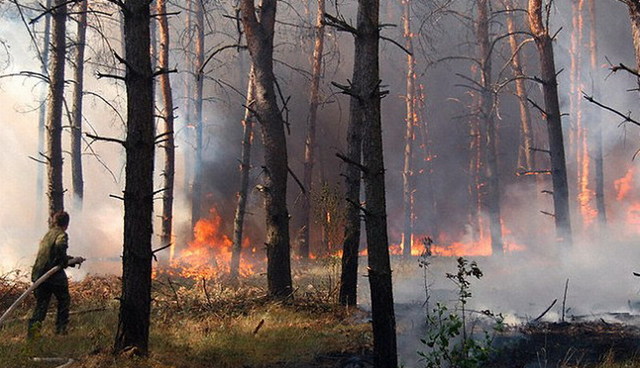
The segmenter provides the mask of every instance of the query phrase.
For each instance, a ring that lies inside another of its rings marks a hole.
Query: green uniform
[[[56,323],[56,333],[64,333],[68,324],[70,299],[67,276],[63,269],[54,274],[37,288],[34,292],[36,299],[36,306],[32,317],[29,322],[29,333],[31,337],[39,327],[46,316],[47,311],[52,294],[56,297],[58,304]],[[66,269],[69,257],[67,256],[68,240],[68,236],[64,230],[58,227],[52,227],[43,238],[40,243],[37,257],[30,276],[34,282],[52,268],[59,265]]]

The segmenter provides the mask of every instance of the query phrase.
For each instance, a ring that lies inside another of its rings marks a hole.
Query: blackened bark
[[[341,261],[341,280],[339,298],[340,304],[352,306],[357,305],[357,284],[358,254],[361,232],[360,201],[361,179],[361,169],[355,164],[360,164],[362,159],[362,144],[364,124],[364,117],[359,97],[360,93],[357,89],[362,83],[363,74],[358,65],[354,64],[352,83],[353,93],[350,100],[350,113],[347,134],[347,151],[346,156],[349,162],[345,166],[345,230],[343,245],[343,253]],[[356,53],[353,60],[358,61],[364,57],[362,49],[356,41]]]
[[[85,0],[78,3],[77,34],[75,61],[76,68],[74,77],[75,81],[75,85],[73,94],[72,127],[71,135],[72,179],[74,199],[74,205],[81,210],[83,201],[84,193],[81,146],[82,148],[82,120],[83,106],[82,106],[84,79],[84,63],[85,45],[87,25],[87,18],[88,0]]]
[[[165,123],[165,129],[163,139],[163,145],[165,156],[164,169],[163,173],[164,179],[162,206],[161,246],[166,246],[172,242],[173,204],[175,173],[175,155],[173,101],[171,83],[169,73],[160,74],[160,86],[164,108],[163,115],[163,119]],[[166,7],[166,0],[157,0],[157,12],[159,16],[160,50],[158,60],[160,69],[167,71],[169,70],[169,58],[170,38]]]
[[[416,110],[415,63],[415,59],[413,55],[413,47],[411,27],[411,4],[410,0],[403,0],[403,23],[405,43],[405,47],[409,52],[407,56],[406,90],[405,101],[406,106],[405,129],[405,140],[403,178],[403,209],[404,221],[402,243],[403,255],[410,256],[413,237],[413,215],[414,185],[413,158],[413,149],[415,137],[415,132],[416,118],[417,114]]]
[[[122,286],[122,294],[120,301],[119,319],[115,342],[115,351],[120,352],[126,349],[135,348],[135,354],[146,355],[148,350],[151,292],[152,251],[151,247],[152,231],[154,147],[155,145],[153,79],[150,56],[150,11],[149,2],[145,0],[126,0],[123,7],[126,57],[127,123],[127,134],[125,142],[126,156],[124,203],[124,240]]]
[[[67,6],[65,0],[55,0],[53,4],[55,8],[52,12],[52,53],[49,68],[50,85],[49,90],[49,103],[47,109],[47,142],[48,176],[49,216],[64,209],[63,170],[62,145],[62,112],[64,96],[64,90],[66,43],[66,28]]]
[[[568,247],[572,245],[572,236],[569,206],[569,196],[561,116],[558,97],[556,73],[552,41],[542,17],[542,5],[541,0],[529,0],[528,6],[529,16],[529,25],[539,52],[541,68],[541,81],[543,88],[545,107],[545,116],[549,137],[549,146],[551,158],[551,166],[553,187],[554,215],[556,230],[557,242],[561,245]]]
[[[192,229],[202,215],[202,160],[203,138],[203,75],[199,72],[204,64],[204,16],[203,1],[197,0],[194,1],[195,7],[194,11],[195,13],[195,71],[194,75],[196,79],[195,84],[194,109],[194,118],[196,142],[195,149],[194,177],[192,187]]]
[[[322,61],[324,45],[324,26],[325,0],[317,0],[318,4],[315,29],[315,39],[312,64],[312,74],[310,90],[310,103],[307,130],[307,136],[305,142],[305,150],[304,165],[303,184],[309,194],[313,189],[313,170],[315,158],[316,132],[317,111],[319,104],[319,86],[322,69]],[[311,223],[310,219],[311,207],[310,195],[308,194],[303,197],[301,218],[302,224],[301,233],[300,256],[304,259],[309,259],[310,233],[310,227]]]
[[[251,165],[251,150],[253,135],[253,115],[251,111],[251,107],[255,99],[253,79],[254,72],[252,67],[249,73],[249,78],[248,82],[245,114],[242,122],[243,128],[243,137],[240,169],[241,173],[241,184],[235,213],[231,264],[230,269],[231,278],[235,279],[239,276],[243,234],[244,220],[246,212],[246,206],[249,194],[249,176]]]
[[[242,0],[240,4],[241,18],[245,29],[248,49],[251,56],[254,69],[256,119],[260,122],[264,149],[264,181],[263,190],[266,214],[266,242],[268,263],[267,270],[268,291],[271,296],[279,298],[288,296],[292,291],[289,232],[289,218],[286,201],[288,167],[287,150],[283,119],[277,103],[274,84],[275,78],[273,71],[273,39],[276,14],[276,0],[262,0],[260,8],[260,19],[258,20],[253,0]]]
[[[386,210],[383,151],[380,102],[383,93],[380,89],[379,68],[379,0],[358,0],[357,32],[355,42],[354,78],[353,82],[358,98],[360,112],[363,116],[364,130],[362,153],[364,170],[363,177],[366,201],[364,210],[367,238],[368,260],[368,275],[371,293],[374,360],[374,367],[397,367],[397,351],[391,270],[389,257]]]
[[[499,178],[497,152],[497,145],[498,135],[495,122],[494,96],[492,89],[492,55],[491,42],[489,38],[489,11],[488,0],[478,0],[477,39],[479,46],[479,57],[481,78],[480,83],[482,89],[479,95],[480,119],[486,128],[486,142],[485,146],[487,163],[486,170],[487,183],[486,206],[489,218],[492,249],[492,254],[498,255],[503,253],[503,242],[502,235]]]

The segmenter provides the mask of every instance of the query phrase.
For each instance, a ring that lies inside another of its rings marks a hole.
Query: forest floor
[[[285,302],[274,302],[265,298],[264,274],[242,279],[240,286],[231,287],[222,279],[204,281],[156,275],[153,285],[153,306],[150,336],[150,356],[145,359],[111,354],[117,322],[120,281],[117,276],[91,276],[70,284],[73,304],[69,334],[61,336],[53,334],[53,312],[48,316],[40,336],[32,341],[26,341],[26,321],[35,302],[31,296],[0,330],[0,368],[35,367],[58,367],[61,361],[36,362],[32,358],[71,358],[75,361],[68,368],[94,368],[119,367],[127,368],[240,367],[289,368],[371,367],[372,338],[369,313],[366,309],[341,307],[336,304],[337,289],[335,260],[321,261],[316,266],[294,272],[295,297]],[[605,318],[575,319],[564,323],[542,322],[509,326],[495,337],[491,361],[483,365],[489,367],[596,367],[601,368],[640,367],[640,317],[630,314],[612,315]],[[406,304],[397,304],[400,359],[404,367],[426,367],[416,352],[429,350],[420,342],[427,330],[413,319],[409,323],[404,317],[414,308]],[[0,278],[0,311],[4,311],[29,285],[14,274]],[[402,274],[403,266],[396,264],[395,270]]]

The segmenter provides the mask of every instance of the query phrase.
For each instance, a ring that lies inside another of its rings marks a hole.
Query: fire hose
[[[20,304],[29,294],[48,279],[54,274],[62,269],[62,266],[59,265],[52,268],[39,278],[17,299],[4,313],[0,318],[0,327],[8,317]],[[79,265],[86,260],[81,257],[75,257],[70,259],[68,263],[69,266]]]

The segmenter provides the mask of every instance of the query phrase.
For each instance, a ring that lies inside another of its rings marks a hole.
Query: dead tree
[[[404,222],[402,242],[403,255],[410,256],[413,237],[414,200],[415,182],[413,166],[413,154],[415,135],[415,131],[417,123],[416,98],[416,88],[415,59],[413,53],[413,37],[411,29],[411,0],[403,0],[403,27],[405,42],[405,47],[409,52],[407,56],[406,89],[405,102],[406,106],[405,129],[405,140],[403,178],[403,206]]]
[[[317,12],[315,28],[315,38],[312,65],[312,71],[310,91],[310,98],[309,113],[307,125],[307,134],[305,142],[305,149],[303,185],[309,194],[313,188],[313,170],[315,158],[316,132],[317,112],[319,104],[319,86],[322,69],[322,62],[324,46],[324,35],[325,29],[324,24],[325,0],[317,0]],[[302,201],[302,211],[301,215],[302,219],[300,255],[304,260],[309,258],[311,214],[311,203],[309,195],[304,195]]]
[[[279,298],[290,296],[292,289],[290,258],[289,221],[286,199],[288,167],[286,140],[284,128],[285,123],[278,105],[274,84],[276,80],[273,71],[273,53],[274,29],[276,18],[276,0],[262,0],[260,8],[260,18],[256,14],[254,0],[241,0],[240,4],[241,18],[254,71],[255,102],[254,107],[256,118],[261,127],[264,150],[264,183],[261,189],[264,196],[266,215],[266,241],[268,265],[267,270],[268,291],[271,296]]]
[[[154,154],[156,142],[154,120],[153,72],[151,68],[150,51],[150,2],[145,0],[125,0],[122,6],[126,55],[121,61],[126,67],[125,83],[127,94],[127,135],[124,144],[126,155],[124,202],[124,232],[122,290],[120,301],[119,319],[114,348],[117,353],[131,348],[135,354],[146,355],[148,350],[150,315],[152,256],[151,242],[152,238],[153,184]]]
[[[52,50],[49,71],[50,84],[49,89],[49,101],[47,109],[47,150],[46,154],[48,163],[48,185],[49,207],[49,216],[64,209],[63,169],[62,146],[62,113],[64,94],[64,88],[66,45],[66,30],[67,2],[63,0],[55,0],[51,9],[52,19]]]
[[[82,164],[82,122],[83,108],[84,66],[85,43],[86,39],[88,0],[79,2],[78,6],[77,32],[74,79],[75,83],[73,94],[72,127],[71,134],[71,158],[74,205],[81,209],[83,201],[84,193],[83,173]]]
[[[567,247],[571,246],[572,242],[571,224],[569,206],[569,196],[561,117],[557,86],[557,77],[554,58],[552,39],[545,24],[542,13],[542,0],[529,0],[528,7],[529,26],[537,47],[540,59],[541,71],[541,85],[542,83],[545,104],[544,109],[540,108],[547,123],[549,139],[549,148],[551,159],[551,171],[553,186],[554,217],[556,228],[556,234],[558,243]]]
[[[246,212],[246,207],[249,194],[249,177],[251,166],[251,153],[253,134],[253,118],[252,108],[255,99],[253,77],[254,72],[252,67],[249,73],[249,77],[247,89],[245,114],[242,122],[243,128],[243,137],[240,169],[241,175],[240,191],[237,196],[237,204],[234,219],[234,223],[232,253],[230,272],[232,279],[236,279],[239,275],[244,223],[244,219]]]
[[[193,105],[194,111],[195,139],[196,139],[195,148],[194,177],[192,187],[192,229],[202,215],[202,183],[203,126],[203,85],[204,79],[202,74],[202,70],[204,63],[204,40],[205,36],[204,27],[204,3],[200,0],[194,0],[195,7],[194,11],[195,15],[195,68],[195,89]]]
[[[160,86],[163,103],[163,112],[162,117],[165,124],[165,128],[162,139],[165,156],[164,168],[163,172],[164,182],[162,206],[161,245],[165,246],[172,243],[173,201],[174,192],[175,164],[175,156],[173,98],[171,83],[169,73],[169,58],[170,40],[168,18],[167,20],[166,0],[157,0],[156,8],[158,13],[160,41],[160,49],[158,61],[160,70],[165,72],[159,76],[160,80]]]

